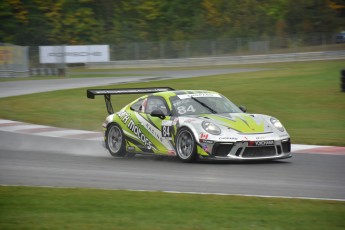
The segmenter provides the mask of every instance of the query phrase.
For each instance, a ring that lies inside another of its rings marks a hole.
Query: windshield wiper
[[[201,105],[208,109],[211,113],[216,114],[217,114],[217,111],[216,111],[204,103],[197,99],[191,96],[192,99],[197,102]]]

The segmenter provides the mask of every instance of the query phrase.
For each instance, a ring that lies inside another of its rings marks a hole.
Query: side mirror
[[[163,120],[163,118],[164,120],[166,116],[165,115],[162,110],[158,109],[156,109],[152,111],[150,115],[154,117],[158,117]]]
[[[241,111],[243,111],[245,114],[247,112],[247,108],[244,106],[240,105],[239,107]]]

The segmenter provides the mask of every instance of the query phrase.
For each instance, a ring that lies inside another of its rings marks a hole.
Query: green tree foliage
[[[127,41],[148,41],[153,39],[156,40],[155,35],[157,20],[160,14],[159,9],[159,0],[153,0],[149,1],[143,0],[126,0],[122,1],[118,1],[115,6],[113,17],[113,30],[112,32],[114,41],[118,42]]]
[[[164,41],[174,40],[217,39],[235,37],[243,37],[280,36],[311,33],[334,33],[345,29],[345,4],[343,0],[187,0],[60,0],[2,0],[0,4],[0,42],[7,42],[22,45],[75,44],[119,44],[127,42]]]
[[[330,1],[320,0],[297,0],[293,1],[290,1],[287,6],[286,20],[287,24],[287,32],[291,34],[312,33],[324,33],[328,32],[333,31],[337,28],[336,12],[331,8]]]
[[[36,3],[31,1],[10,0],[6,1],[0,1],[0,19],[1,23],[0,30],[0,42],[7,42],[19,44],[47,44],[47,41],[43,35],[45,30],[50,29],[45,20],[42,16],[43,12],[37,7]]]

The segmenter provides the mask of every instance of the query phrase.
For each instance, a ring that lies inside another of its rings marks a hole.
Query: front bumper
[[[262,160],[283,159],[291,157],[291,142],[289,138],[288,139],[267,141],[248,141],[226,142],[216,142],[211,144],[210,149],[209,157],[217,159],[238,160]]]

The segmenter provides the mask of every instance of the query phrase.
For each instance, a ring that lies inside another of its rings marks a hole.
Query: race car
[[[286,130],[279,120],[274,117],[265,115],[246,113],[246,109],[242,106],[238,107],[228,99],[219,93],[206,90],[175,90],[169,87],[153,87],[148,88],[100,89],[87,89],[87,97],[92,99],[99,94],[104,96],[109,115],[103,123],[105,147],[109,150],[110,154],[117,157],[130,156],[137,154],[152,154],[176,156],[183,162],[192,162],[198,159],[234,160],[271,160],[291,158],[291,146],[290,137]],[[145,94],[127,105],[117,112],[112,111],[111,95],[121,94]]]

